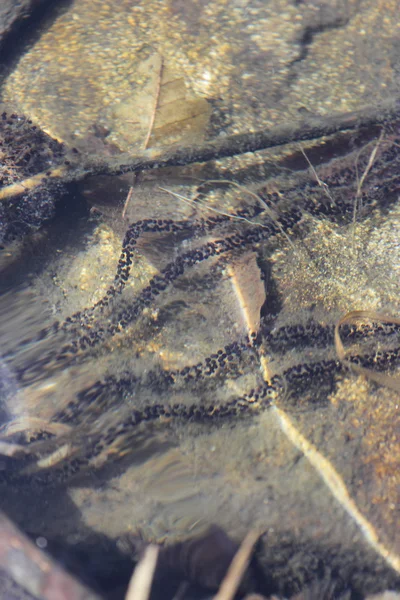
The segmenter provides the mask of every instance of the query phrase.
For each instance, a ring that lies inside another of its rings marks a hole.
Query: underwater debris
[[[59,179],[52,179],[55,170],[65,164],[66,149],[64,145],[53,139],[41,130],[25,117],[12,113],[3,112],[0,117],[0,198],[2,189],[7,188],[13,190],[8,197],[0,199],[0,245],[21,237],[32,231],[37,230],[43,223],[54,216],[56,202],[65,191],[65,187]]]
[[[242,134],[237,134],[191,146],[178,146],[155,148],[139,152],[132,158],[122,154],[117,158],[86,157],[77,161],[74,147],[65,161],[66,148],[33,125],[29,119],[13,114],[9,117],[3,112],[0,131],[0,141],[2,145],[2,178],[0,189],[0,242],[32,228],[36,228],[53,214],[55,200],[51,196],[60,196],[63,184],[99,175],[119,175],[126,173],[201,163],[247,153],[251,153],[300,141],[313,140],[343,132],[372,130],[377,127],[389,127],[400,117],[400,106],[397,100],[390,99],[386,103],[352,112],[321,118],[313,117],[271,129]],[[11,203],[9,209],[2,207],[2,202],[7,200]],[[22,197],[26,206],[21,208]]]
[[[17,454],[6,455],[2,475],[6,483],[20,481],[43,484],[63,483],[80,472],[92,472],[107,461],[114,461],[132,452],[140,426],[158,423],[167,428],[172,422],[220,424],[222,419],[240,421],[246,414],[252,416],[266,409],[278,398],[283,401],[282,381],[297,401],[304,390],[312,396],[326,380],[333,385],[346,370],[341,362],[329,357],[313,361],[303,349],[313,347],[328,353],[333,346],[334,324],[312,321],[272,328],[269,319],[258,319],[258,313],[254,322],[258,334],[251,338],[236,339],[197,362],[189,360],[178,368],[148,369],[144,378],[133,371],[109,373],[79,390],[67,405],[58,409],[50,418],[52,425],[59,423],[72,427],[74,438],[69,446],[68,436],[54,435],[49,431],[18,433],[31,460],[19,462]],[[276,192],[276,182],[267,182],[257,188],[257,195],[277,213],[273,220],[260,202],[240,210],[243,220],[234,219],[237,213],[188,219],[141,219],[131,225],[126,232],[114,280],[100,300],[43,329],[15,351],[43,347],[47,339],[55,342],[48,355],[38,353],[37,360],[19,366],[18,383],[29,390],[29,384],[42,381],[49,373],[89,361],[95,355],[99,357],[108,341],[127,336],[143,314],[157,307],[157,300],[173,291],[181,276],[190,276],[200,266],[207,270],[209,264],[224,258],[226,263],[249,252],[267,255],[271,247],[283,232],[296,241],[302,219],[306,213],[316,220],[328,219],[345,228],[353,215],[354,152],[341,163],[339,159],[324,166],[321,179],[329,185],[330,197],[314,178],[303,173],[282,183],[282,192]],[[300,351],[300,359],[259,385],[249,385],[243,394],[217,400],[212,396],[205,401],[187,405],[174,400],[174,390],[187,390],[194,397],[200,386],[216,391],[210,384],[236,380],[240,372],[258,372],[258,354],[263,345],[275,351],[284,362],[285,355]],[[378,207],[382,209],[397,202],[399,185],[398,169],[399,155],[394,131],[388,125],[388,138],[381,147],[363,187],[364,215]],[[146,235],[161,236],[168,235],[187,241],[185,247],[177,243],[173,259],[132,298],[127,294],[140,239]],[[398,331],[398,327],[383,327],[375,323],[361,331],[344,322],[342,339],[368,339],[372,332],[386,340]],[[400,355],[397,348],[381,354],[376,365],[376,352],[353,357],[365,366],[385,370],[397,362]],[[125,404],[126,398],[134,396],[140,402],[131,411]],[[15,357],[12,353],[4,357],[9,368]],[[158,395],[158,399],[147,402],[149,393]],[[359,158],[367,164],[369,152]],[[262,302],[257,302],[257,313]],[[140,404],[141,393],[145,401]]]

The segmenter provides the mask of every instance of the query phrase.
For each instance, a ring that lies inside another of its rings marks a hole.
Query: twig
[[[40,600],[73,600],[100,600],[98,596],[79,583],[48,557],[16,528],[6,516],[0,513],[0,570],[5,573],[19,586]]]
[[[36,188],[44,182],[44,180],[49,179],[68,181],[83,179],[86,174],[81,169],[80,173],[77,171],[69,171],[68,168],[63,165],[52,170],[50,174],[43,172],[27,178],[19,182],[16,182],[0,189],[0,201],[5,200],[11,197],[19,195]]]
[[[252,530],[247,534],[240,547],[233,559],[226,575],[223,580],[217,593],[214,598],[214,600],[231,600],[234,598],[244,574],[248,566],[254,546],[260,536],[260,531]]]
[[[122,218],[124,221],[128,205],[129,203],[133,194],[133,186],[134,185],[130,186],[122,211]]]
[[[131,578],[125,600],[148,600],[150,593],[158,556],[159,548],[155,545],[149,545],[146,549],[143,557],[136,567]]]

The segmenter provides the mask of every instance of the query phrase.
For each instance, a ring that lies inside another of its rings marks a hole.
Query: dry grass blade
[[[254,546],[260,536],[260,531],[252,530],[247,534],[240,547],[233,559],[227,573],[222,582],[219,590],[213,600],[232,600],[234,597],[238,589],[244,574],[248,566]]]
[[[318,184],[324,191],[326,195],[330,200],[333,206],[336,206],[336,201],[335,203],[334,199],[331,194],[330,194],[328,185],[320,179],[314,167],[305,152],[301,145],[299,145],[300,150],[309,165],[310,168]]]
[[[382,131],[377,142],[370,155],[368,163],[365,169],[363,174],[358,182],[356,196],[358,199],[361,195],[361,192],[363,184],[366,178],[374,163],[378,149],[381,143],[383,138],[384,132]]]
[[[366,319],[375,322],[390,323],[400,325],[400,319],[372,311],[351,311],[338,320],[335,326],[334,340],[336,352],[339,359],[355,372],[364,376],[373,381],[396,391],[400,391],[400,378],[395,377],[376,372],[372,370],[353,363],[346,359],[346,353],[339,331],[340,327],[344,324],[354,324]]]
[[[265,211],[266,211],[273,221],[276,221],[278,217],[277,213],[257,194],[246,187],[234,181],[226,179],[211,179],[202,181],[199,187],[210,184],[219,184],[221,183],[233,186],[254,198],[263,206]],[[204,194],[200,192],[193,201],[197,201],[197,198]]]
[[[260,196],[246,187],[236,182],[228,180],[222,179],[217,180],[206,180],[201,185],[213,183],[225,183],[233,186],[241,190],[255,199],[263,206],[265,211],[271,219],[279,228],[284,236],[288,241],[290,245],[294,248],[293,244],[290,238],[284,230],[278,219],[278,215]],[[253,224],[258,224],[262,227],[264,225],[257,223],[253,222]]]
[[[353,220],[353,224],[355,224],[357,216],[357,212],[358,208],[362,208],[361,204],[362,194],[362,189],[364,182],[374,163],[378,149],[383,139],[384,132],[382,131],[376,144],[371,153],[366,167],[360,179],[358,177],[358,171],[356,163],[357,181],[357,189],[354,201]]]
[[[188,198],[180,194],[159,186],[159,190],[166,192],[179,199],[190,206],[206,211],[210,211],[223,216],[229,217],[233,220],[237,220],[244,221],[251,225],[256,225],[264,228],[266,227],[262,223],[258,223],[244,217],[238,215],[232,214],[219,210],[195,200]]]
[[[265,224],[257,222],[242,216],[233,214],[219,210],[203,202],[198,198],[202,195],[199,193],[193,200],[182,195],[162,187],[159,187],[159,189],[168,193],[175,197],[177,197],[190,206],[204,210],[213,212],[220,215],[229,217],[233,220],[238,220],[246,222],[253,226],[258,226],[262,228],[267,228]],[[233,181],[221,179],[219,180],[207,180],[201,183],[202,185],[212,183],[226,183],[244,191],[244,192],[253,197],[263,206],[273,222],[278,226],[282,233],[288,241],[290,245],[294,248],[292,241],[282,227],[275,212],[268,206],[260,196],[243,186]]]
[[[146,550],[143,557],[136,567],[131,578],[125,600],[147,600],[150,596],[151,587],[157,562],[159,549],[157,545],[149,545]]]

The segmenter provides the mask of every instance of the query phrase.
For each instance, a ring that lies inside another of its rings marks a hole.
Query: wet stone
[[[53,220],[44,246],[34,237],[18,256],[10,253],[0,300],[2,364],[1,442],[7,444],[0,471],[2,506],[22,528],[46,537],[85,540],[93,533],[116,539],[130,530],[147,542],[178,545],[216,524],[238,543],[252,527],[263,531],[255,557],[267,595],[267,581],[280,596],[291,597],[326,572],[334,573],[335,585],[323,581],[325,592],[359,596],[400,587],[399,493],[398,389],[373,382],[369,372],[382,374],[393,384],[399,365],[398,300],[400,159],[397,123],[298,145],[194,165],[83,181],[74,191],[93,208],[89,216],[72,222]],[[292,119],[302,107],[323,119],[335,108],[355,109],[366,96],[377,102],[395,85],[395,69],[387,59],[398,3],[355,2],[223,4],[199,1],[196,12],[182,3],[72,2],[16,65],[3,84],[4,98],[22,107],[46,133],[34,145],[40,156],[65,164],[60,139],[80,150],[75,160],[120,160],[120,155],[184,140],[186,133],[194,142]],[[346,313],[362,310],[374,315],[358,325],[345,324],[339,329],[348,360],[344,365],[335,346],[335,325]],[[172,128],[165,105],[188,101],[176,122],[192,115],[198,129]],[[33,167],[32,175],[48,170],[29,153],[20,168]],[[206,172],[244,185],[203,183]],[[4,175],[3,189],[14,183],[13,173]],[[393,315],[393,324],[381,323],[379,315]],[[372,62],[370,40],[374,40],[377,55]]]

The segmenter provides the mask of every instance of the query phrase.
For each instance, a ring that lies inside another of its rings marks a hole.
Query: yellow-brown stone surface
[[[348,111],[400,94],[400,25],[398,0],[317,2],[198,0],[142,1],[75,0],[61,9],[17,61],[2,82],[2,102],[27,115],[51,135],[95,155],[184,141],[197,142],[210,137],[265,128],[300,117],[303,112],[325,116],[335,111]],[[24,526],[51,535],[62,533],[74,539],[85,536],[86,527],[115,537],[124,530],[140,530],[147,539],[159,541],[180,539],[214,521],[239,538],[253,525],[266,529],[271,547],[279,547],[282,533],[328,548],[343,548],[386,566],[396,578],[400,573],[399,497],[400,473],[399,395],[348,372],[340,380],[334,393],[322,393],[313,406],[309,398],[281,397],[277,408],[234,427],[227,424],[204,431],[196,425],[172,426],[166,434],[159,423],[149,446],[139,447],[138,458],[101,484],[96,478],[81,486],[72,486],[57,506],[47,504],[46,521],[39,505],[24,513],[29,492],[9,491],[8,509]],[[377,211],[347,227],[305,214],[301,237],[280,240],[266,255],[282,307],[275,326],[306,322],[309,317],[330,324],[351,310],[371,310],[399,316],[399,204],[381,214]],[[229,263],[217,287],[207,279],[215,266],[214,262],[170,291],[166,301],[145,311],[144,322],[106,343],[104,352],[86,368],[68,368],[59,379],[32,386],[20,400],[32,415],[43,403],[43,416],[48,418],[49,406],[67,402],[80,386],[92,381],[108,367],[118,375],[138,363],[145,374],[150,367],[175,368],[192,364],[243,334],[244,327],[229,277]],[[100,221],[76,243],[54,240],[48,246],[57,253],[32,277],[32,290],[60,319],[98,300],[112,281],[126,224],[121,212],[130,184],[135,188],[125,219],[197,217],[203,213],[158,188],[175,189],[165,173],[137,181],[130,176],[112,181],[89,182],[83,190]],[[176,250],[171,240],[157,248],[156,236],[149,236],[138,249],[127,293],[127,304]],[[317,360],[321,350],[291,351],[267,367],[280,372],[300,360]],[[214,401],[252,386],[260,368],[227,383],[223,390],[216,389]],[[233,157],[219,165],[233,173],[277,155],[267,152],[260,156]],[[174,401],[190,402],[190,392],[177,391]],[[335,358],[334,341],[322,358]],[[70,520],[71,505],[80,512],[79,518]],[[136,405],[136,398],[127,400],[126,413]],[[111,418],[117,423],[123,417],[115,410]],[[18,322],[22,323],[24,316],[18,305]]]
[[[196,0],[186,3],[179,0],[135,2],[128,0],[110,3],[99,0],[82,0],[74,2],[58,16],[35,44],[23,55],[3,86],[3,98],[33,117],[43,127],[57,137],[83,136],[98,122],[111,129],[110,141],[117,141],[123,131],[135,141],[138,134],[134,121],[138,118],[131,100],[134,96],[140,109],[152,102],[146,84],[153,75],[140,66],[155,53],[161,56],[166,67],[184,79],[189,97],[220,100],[223,109],[229,113],[228,131],[244,131],[270,125],[298,116],[298,109],[324,115],[337,110],[346,111],[386,97],[399,89],[397,47],[400,30],[397,0],[359,2],[355,0],[298,4],[284,0],[266,4],[262,2],[229,2]],[[126,118],[125,104],[132,107],[131,119]]]

